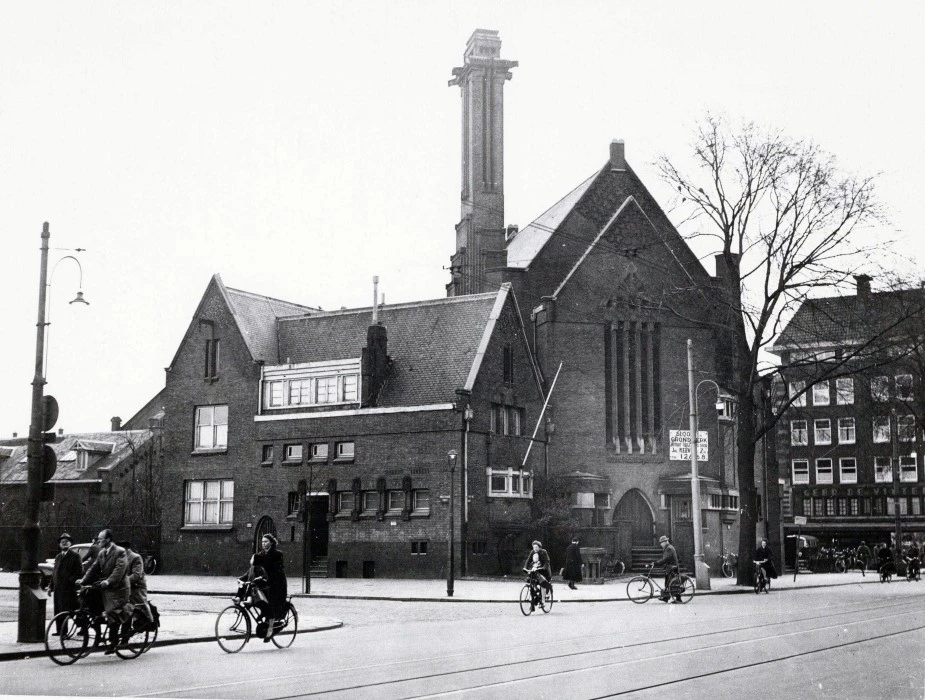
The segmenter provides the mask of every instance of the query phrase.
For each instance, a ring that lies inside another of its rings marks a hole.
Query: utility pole
[[[698,459],[698,440],[697,407],[692,352],[692,340],[688,339],[687,344],[687,353],[689,388],[691,447],[691,466],[692,516],[695,572],[697,588],[701,590],[710,590],[709,571],[704,561],[702,538],[702,520]]]
[[[894,407],[891,411],[891,437],[892,453],[891,460],[895,525],[895,543],[893,551],[897,573],[899,563],[902,559],[902,527],[899,502],[900,494],[900,480],[898,434],[898,414]]]

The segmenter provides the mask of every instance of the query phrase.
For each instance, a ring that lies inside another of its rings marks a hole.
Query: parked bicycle
[[[636,576],[630,579],[626,588],[629,599],[635,603],[640,604],[645,603],[654,596],[657,588],[660,596],[667,590],[652,576],[653,566],[649,565],[645,574]],[[667,592],[670,599],[678,600],[682,603],[687,603],[693,598],[696,586],[693,580],[687,575],[679,573],[670,579]]]
[[[87,595],[97,585],[81,587],[78,593],[79,609],[62,612],[54,616],[47,626],[45,636],[45,647],[54,663],[61,665],[70,665],[94,651],[103,651],[109,634],[115,634],[119,640],[114,653],[122,659],[134,659],[152,647],[157,637],[159,626],[159,614],[156,607],[149,601],[153,622],[147,618],[140,606],[135,608],[127,629],[118,621],[111,621],[105,614],[95,615],[88,606]],[[126,632],[127,636],[120,633]]]
[[[758,561],[754,562],[755,568],[755,578],[754,589],[756,594],[760,594],[761,592],[770,593],[771,581],[764,568]]]
[[[920,581],[920,560],[916,557],[905,557],[906,567],[906,581]]]
[[[523,568],[523,570],[526,574],[526,582],[521,590],[519,598],[520,609],[523,615],[528,616],[537,608],[541,609],[545,613],[549,613],[552,608],[554,599],[552,582],[547,582],[548,588],[544,588],[540,583],[537,570]]]
[[[731,552],[727,552],[724,557],[722,554],[718,558],[718,568],[725,578],[731,578],[735,575],[737,567],[737,556]]]
[[[854,551],[849,550],[837,552],[834,564],[834,568],[837,573],[843,573],[849,569],[860,568]]]
[[[880,583],[887,583],[891,582],[895,567],[891,560],[880,565],[879,569]]]
[[[217,617],[215,625],[216,641],[223,651],[230,653],[237,653],[243,648],[254,634],[263,638],[266,633],[267,621],[259,606],[254,602],[255,584],[258,580],[243,582],[238,596],[233,597],[233,603],[222,610]],[[292,645],[298,630],[298,614],[289,596],[287,600],[286,615],[275,622],[271,640],[277,648],[287,648]]]
[[[616,578],[622,575],[625,570],[625,565],[623,561],[610,556],[611,555],[605,555],[601,562],[601,576],[604,578]]]

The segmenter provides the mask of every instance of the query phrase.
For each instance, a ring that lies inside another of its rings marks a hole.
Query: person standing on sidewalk
[[[565,550],[565,565],[563,571],[563,579],[567,581],[569,589],[576,590],[576,583],[583,581],[582,572],[582,562],[579,544],[579,538],[575,536]]]
[[[59,547],[60,551],[56,557],[49,586],[49,592],[53,594],[54,614],[77,609],[81,606],[77,594],[76,584],[83,577],[83,566],[79,555],[70,549],[72,543],[72,539],[69,533],[63,533],[59,539]],[[64,620],[59,620],[56,634],[60,633],[60,627]]]
[[[866,545],[866,541],[862,541],[855,552],[856,560],[861,569],[862,577],[866,576],[865,570],[869,567],[871,555],[870,548]]]

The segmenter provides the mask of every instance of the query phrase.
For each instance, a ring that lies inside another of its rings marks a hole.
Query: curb
[[[39,649],[8,652],[0,652],[0,662],[6,661],[45,657],[51,656],[50,652],[43,648]],[[173,646],[183,644],[187,644],[209,642],[214,642],[217,638],[214,635],[210,636],[204,636],[172,639],[160,640],[154,642],[151,647]],[[331,630],[343,627],[344,623],[339,621],[335,624],[330,624],[298,631],[297,635]]]

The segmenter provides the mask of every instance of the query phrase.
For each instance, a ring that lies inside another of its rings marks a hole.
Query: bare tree
[[[808,294],[824,289],[834,292],[844,286],[878,247],[866,229],[884,218],[875,196],[873,178],[840,173],[833,158],[811,142],[791,140],[778,131],[766,131],[751,123],[732,130],[723,120],[709,116],[697,127],[693,143],[694,171],[689,175],[664,156],[656,163],[662,178],[679,192],[678,210],[683,213],[682,229],[698,224],[704,227],[686,237],[709,239],[715,255],[722,311],[716,323],[721,347],[728,349],[728,356],[719,358],[726,387],[735,393],[739,406],[737,461],[742,509],[739,540],[740,563],[738,584],[751,583],[752,569],[750,552],[754,544],[757,507],[754,466],[756,446],[795,397],[780,402],[772,415],[760,421],[757,403],[762,382],[779,370],[767,358],[767,349]],[[852,362],[871,347],[863,341],[851,353],[825,368],[826,379],[856,370]]]

